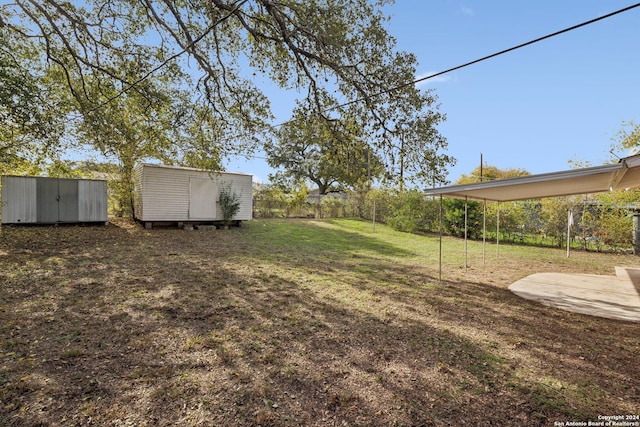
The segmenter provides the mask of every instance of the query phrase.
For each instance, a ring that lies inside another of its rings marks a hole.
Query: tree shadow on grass
[[[522,372],[518,376],[530,382],[532,396],[541,401],[561,403],[571,408],[579,408],[585,413],[589,413],[585,406],[589,400],[597,403],[592,412],[593,416],[612,410],[637,412],[640,408],[638,404],[640,374],[633,366],[640,352],[640,338],[637,333],[637,324],[564,311],[520,298],[504,288],[477,282],[453,283],[446,287],[439,309],[443,319],[450,322],[457,322],[460,328],[491,331],[486,338],[496,345],[501,346]],[[546,391],[547,395],[540,397]]]
[[[215,257],[216,250],[160,238],[146,242],[145,258],[137,262],[139,243],[120,234],[111,244],[108,257],[99,256],[106,242],[84,243],[82,255],[93,262],[78,270],[78,255],[72,236],[65,237],[71,246],[55,254],[48,242],[30,246],[29,260],[33,265],[14,281],[22,290],[13,289],[11,305],[19,310],[4,313],[3,346],[2,422],[11,425],[82,423],[187,424],[232,425],[332,425],[339,421],[362,425],[383,424],[416,425],[456,418],[459,403],[474,404],[486,375],[482,363],[492,358],[472,343],[449,332],[421,323],[387,319],[301,287],[299,283],[271,271],[266,277],[257,269],[244,270]],[[34,276],[38,262],[43,266],[54,257],[56,276],[52,268]],[[473,393],[462,390],[470,384],[476,385]],[[13,269],[26,261],[15,257]],[[92,282],[82,281],[90,275]]]
[[[638,402],[637,374],[630,370],[638,356],[638,335],[627,325],[562,313],[521,300],[507,290],[477,282],[435,282],[429,269],[413,268],[409,279],[404,268],[384,255],[395,250],[377,242],[357,241],[330,233],[318,246],[331,263],[308,262],[316,243],[298,246],[296,258],[273,263],[270,253],[261,253],[242,231],[204,236],[171,229],[137,236],[126,229],[89,238],[81,234],[56,236],[67,244],[57,252],[49,239],[25,245],[29,252],[0,262],[11,285],[0,290],[8,303],[3,303],[0,390],[4,397],[0,420],[9,425],[108,423],[172,425],[339,425],[392,425],[501,424],[546,425],[554,420],[577,420],[599,413],[633,413],[629,402]],[[600,408],[585,407],[594,401],[589,386],[603,392]],[[348,257],[364,244],[371,252]],[[5,242],[1,248],[10,253],[13,248]]]

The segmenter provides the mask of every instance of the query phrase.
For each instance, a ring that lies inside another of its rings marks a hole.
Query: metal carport
[[[623,158],[617,163],[613,164],[519,177],[468,184],[455,185],[425,190],[425,194],[429,196],[440,196],[441,202],[441,223],[442,221],[442,197],[449,197],[458,199],[502,202],[584,194],[604,192],[608,191],[632,189],[640,187],[640,154]],[[442,252],[440,244],[440,279],[442,272]],[[440,231],[440,239],[442,239],[442,225]],[[465,224],[465,243],[467,238]]]

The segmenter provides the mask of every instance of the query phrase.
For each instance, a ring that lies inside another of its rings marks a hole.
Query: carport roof
[[[636,188],[640,187],[640,154],[621,159],[618,163],[614,164],[534,175],[467,184],[455,185],[425,190],[426,195],[438,195],[455,198],[494,201],[512,201],[603,192],[615,190]]]

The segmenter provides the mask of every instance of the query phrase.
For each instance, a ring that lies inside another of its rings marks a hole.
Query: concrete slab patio
[[[523,298],[537,301],[545,305],[579,313],[607,318],[636,322],[640,322],[640,268],[616,267],[616,276],[555,273],[536,273],[521,279],[508,287],[515,294]]]

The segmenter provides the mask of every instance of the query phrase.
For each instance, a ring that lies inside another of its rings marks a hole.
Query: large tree
[[[264,144],[270,166],[282,169],[278,177],[296,182],[310,181],[317,186],[320,194],[326,194],[333,186],[342,187],[362,187],[372,178],[377,178],[382,171],[380,163],[362,137],[362,129],[354,120],[347,118],[338,118],[330,120],[314,111],[312,105],[305,103],[298,106],[291,121],[284,124],[276,133],[277,140]]]
[[[60,144],[65,127],[68,99],[55,78],[55,74],[46,68],[33,45],[29,40],[17,44],[16,35],[0,25],[0,171],[5,172],[23,169],[23,164],[37,169],[41,160],[55,153]]]
[[[182,96],[167,85],[165,79],[146,80],[132,90],[113,100],[99,109],[91,109],[79,102],[78,109],[83,112],[78,125],[78,136],[98,150],[101,154],[117,161],[119,168],[118,179],[114,181],[117,205],[117,214],[126,215],[133,213],[133,171],[136,163],[149,159],[159,159],[170,163],[177,155],[176,148],[180,145],[175,142],[179,134],[176,130],[180,128],[188,114],[187,109],[179,102]],[[86,81],[84,90],[91,93],[99,91],[103,97],[118,92],[118,86],[113,81],[103,82]],[[132,73],[136,73],[134,64]]]
[[[426,109],[436,100],[429,92],[421,92],[414,86],[416,60],[413,55],[396,51],[394,39],[386,31],[386,19],[381,10],[386,0],[239,0],[234,2],[219,0],[170,1],[89,0],[81,7],[77,3],[52,0],[17,0],[0,6],[1,26],[20,38],[39,44],[49,63],[57,65],[85,113],[103,109],[131,91],[136,91],[144,80],[153,79],[158,71],[170,64],[178,64],[194,76],[193,84],[183,81],[174,83],[189,88],[196,102],[209,110],[224,138],[213,142],[224,151],[255,148],[255,134],[270,129],[266,125],[271,117],[268,101],[255,82],[254,74],[266,76],[282,88],[295,91],[314,106],[315,114],[330,120],[336,117],[352,117],[360,123],[362,136],[389,168],[393,169],[401,158],[402,168],[421,178],[442,180],[442,166],[453,159],[441,156],[446,141],[432,131],[443,116],[429,114]],[[95,91],[90,88],[99,81],[115,82],[120,91]],[[121,63],[140,63],[141,67],[135,75],[122,68]],[[333,105],[332,111],[326,111],[325,105]]]

